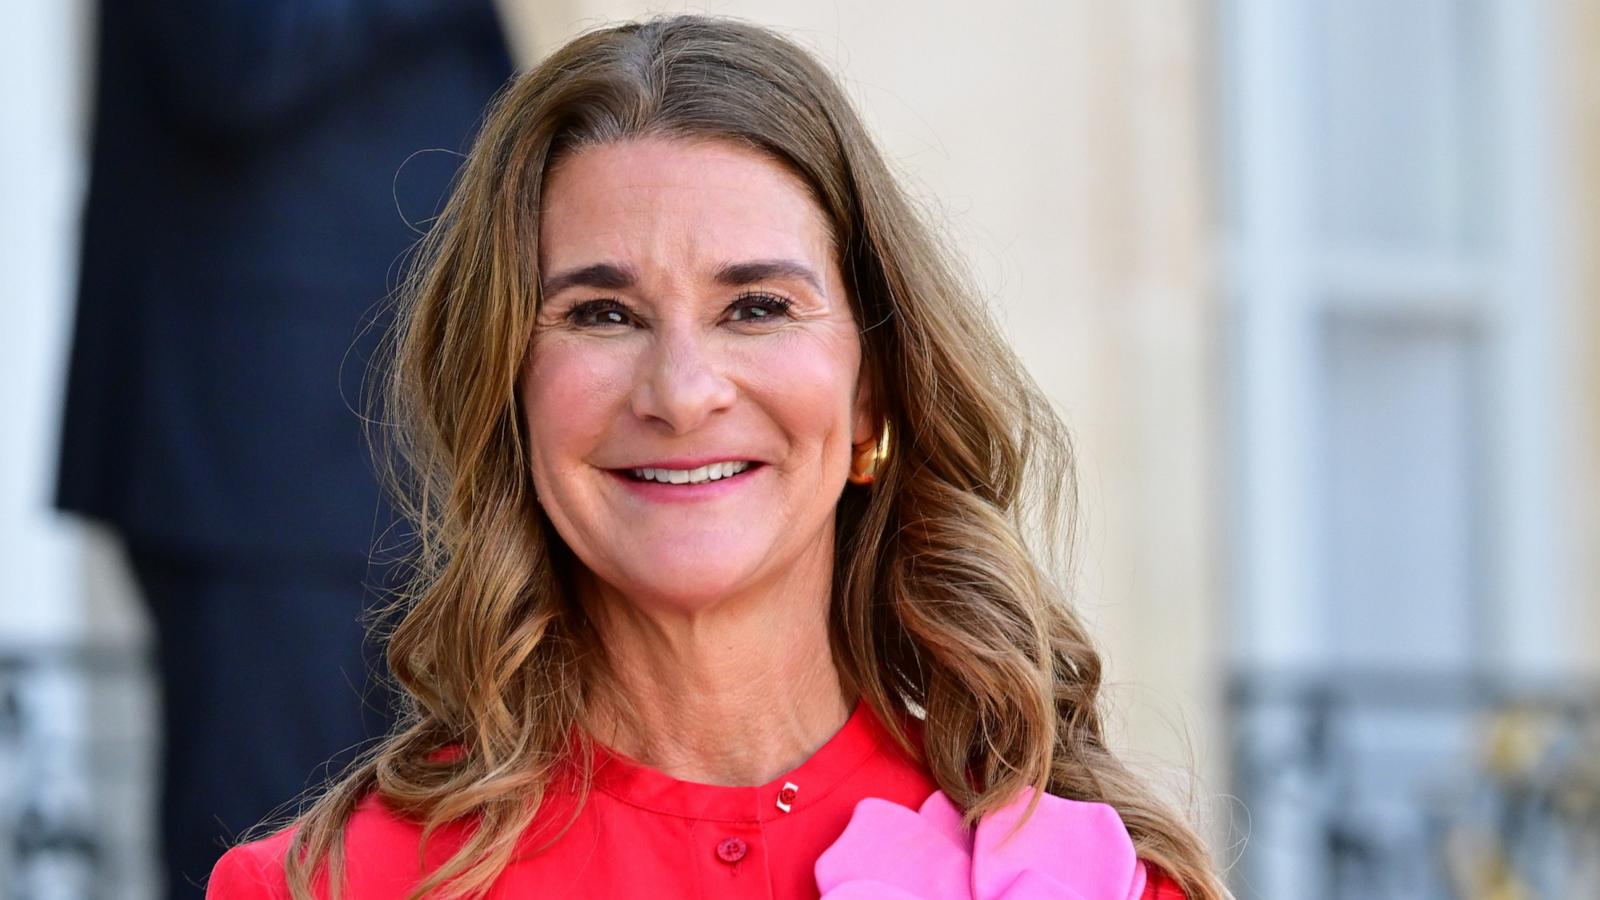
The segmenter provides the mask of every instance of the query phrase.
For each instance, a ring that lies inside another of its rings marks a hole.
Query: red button
[[[748,845],[741,839],[734,837],[730,837],[720,841],[716,848],[717,857],[727,863],[735,863],[743,859],[748,851]]]
[[[794,787],[786,786],[780,792],[779,797],[779,801],[784,804],[792,804],[797,795],[797,791]]]

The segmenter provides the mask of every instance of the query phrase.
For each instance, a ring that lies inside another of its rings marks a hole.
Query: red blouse
[[[817,898],[818,891],[813,868],[817,859],[842,833],[860,799],[878,797],[915,809],[937,789],[923,768],[899,749],[863,703],[840,731],[799,768],[761,787],[720,787],[680,781],[614,754],[603,754],[597,765],[593,791],[566,833],[544,846],[570,818],[571,803],[548,802],[522,841],[516,856],[487,895],[494,900],[537,897],[636,898],[648,894],[651,900],[716,898]],[[419,861],[420,826],[396,815],[375,794],[359,805],[346,830],[346,899],[402,898],[459,847],[467,832],[462,826],[437,830]],[[286,900],[288,896],[283,867],[290,831],[230,849],[213,870],[206,895],[215,900]],[[1152,872],[1142,900],[1182,900],[1182,895],[1170,880]]]

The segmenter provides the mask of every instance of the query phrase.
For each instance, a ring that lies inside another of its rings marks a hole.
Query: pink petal
[[[917,813],[933,828],[943,835],[969,855],[972,848],[973,830],[966,825],[961,812],[942,791],[937,791],[928,797]]]
[[[857,893],[833,894],[829,892],[849,886],[851,892],[861,889],[851,882],[864,882],[893,888],[923,900],[970,900],[971,866],[966,848],[940,826],[905,807],[874,797],[859,802],[842,836],[816,860],[815,871],[819,890],[831,900],[842,897],[867,895]]]
[[[979,900],[1018,900],[1053,897],[1074,900],[1126,900],[1142,893],[1145,873],[1119,815],[1108,805],[1075,801],[1044,794],[1020,830],[1016,829],[1034,793],[1029,789],[979,822],[974,840],[972,871],[973,896]]]
[[[841,884],[823,894],[820,900],[924,900],[923,897],[877,881],[857,880]]]

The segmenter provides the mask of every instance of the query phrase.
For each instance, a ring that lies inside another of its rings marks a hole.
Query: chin
[[[755,579],[749,569],[718,564],[703,564],[680,558],[645,571],[634,571],[623,581],[630,586],[621,592],[633,602],[690,611],[710,608],[749,587]]]
[[[690,612],[712,608],[730,599],[757,593],[768,593],[813,564],[804,547],[779,539],[783,536],[753,525],[742,529],[698,529],[681,527],[669,535],[654,530],[628,535],[614,533],[606,548],[592,547],[595,555],[580,554],[580,559],[598,581],[609,587],[608,593],[636,606]]]

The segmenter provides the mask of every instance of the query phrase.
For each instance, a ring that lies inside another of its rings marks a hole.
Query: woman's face
[[[660,139],[588,147],[565,160],[546,178],[540,235],[541,307],[520,387],[538,499],[560,534],[601,586],[634,602],[692,611],[819,582],[828,585],[836,504],[846,482],[853,445],[875,434],[861,372],[861,343],[824,215],[801,180],[763,154],[732,144]]]

